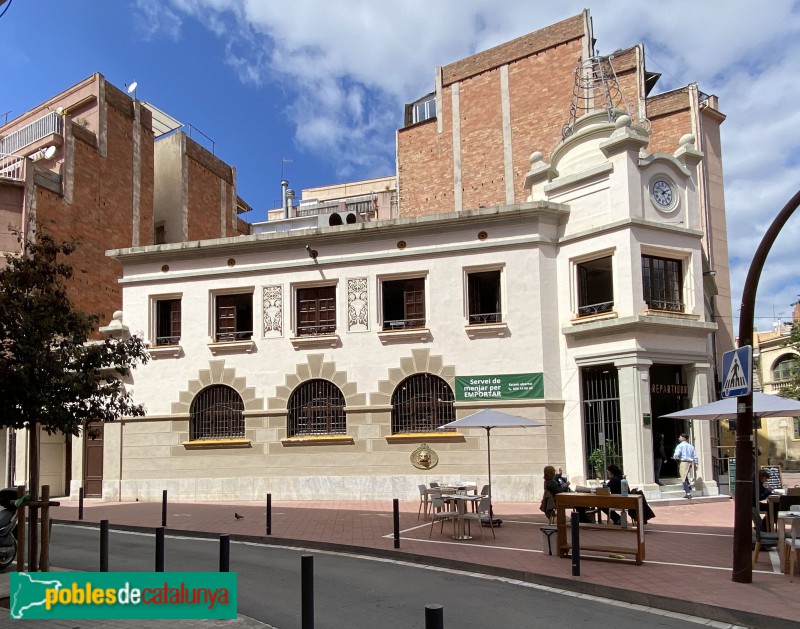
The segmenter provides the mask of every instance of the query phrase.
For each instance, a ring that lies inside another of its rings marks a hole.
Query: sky
[[[0,6],[0,107],[0,120],[12,119],[97,71],[122,90],[136,80],[136,96],[157,106],[190,127],[191,136],[237,169],[237,193],[255,209],[243,218],[252,222],[265,220],[267,210],[280,205],[280,179],[286,177],[295,191],[310,187],[390,175],[395,173],[395,135],[403,120],[403,105],[433,90],[434,69],[590,9],[597,49],[601,55],[644,42],[647,69],[662,75],[654,94],[697,82],[701,91],[719,96],[720,110],[728,117],[722,126],[722,148],[735,324],[737,331],[741,289],[754,252],[771,221],[800,187],[800,82],[796,77],[796,59],[800,58],[800,2],[773,0],[758,4],[743,0],[664,0],[654,4],[628,1],[516,0],[404,0],[395,4],[365,0],[57,0],[8,0]],[[782,230],[765,264],[757,295],[756,326],[764,331],[777,320],[790,321],[793,303],[800,298],[800,210]]]

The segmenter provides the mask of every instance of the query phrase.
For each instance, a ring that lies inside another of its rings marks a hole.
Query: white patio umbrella
[[[710,420],[737,419],[737,408],[738,398],[730,397],[718,401],[678,411],[660,416],[664,418],[688,419],[697,420]],[[753,417],[792,417],[800,415],[800,402],[793,399],[757,392],[753,392]],[[756,486],[758,486],[758,465],[754,469]],[[755,431],[755,451],[758,452],[758,433]],[[758,491],[754,496],[757,504]]]
[[[664,418],[692,419],[703,420],[737,419],[737,398],[726,398],[718,401],[678,411],[660,416]],[[791,417],[800,415],[800,402],[796,400],[758,392],[753,392],[753,415],[760,417]]]
[[[485,409],[443,425],[438,430],[472,427],[480,427],[485,429],[487,433],[487,456],[488,466],[490,517],[493,517],[492,504],[491,457],[490,432],[493,428],[512,427],[535,427],[546,426],[544,422],[516,416],[503,412],[491,409]]]

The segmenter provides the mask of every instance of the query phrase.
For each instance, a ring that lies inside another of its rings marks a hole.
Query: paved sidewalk
[[[400,503],[401,548],[393,549],[392,501],[272,502],[272,536],[266,537],[266,502],[206,503],[170,503],[168,511],[168,534],[231,534],[232,539],[258,540],[268,544],[343,551],[493,574],[711,619],[727,624],[761,627],[796,627],[800,612],[800,579],[793,583],[778,571],[776,552],[761,552],[750,585],[731,581],[733,500],[706,501],[698,500],[652,504],[657,517],[646,526],[646,562],[641,566],[613,559],[582,561],[580,577],[572,577],[571,560],[543,554],[540,526],[546,523],[534,505],[496,502],[494,513],[504,521],[493,540],[490,529],[483,529],[487,539],[482,544],[479,533],[470,541],[455,541],[447,524],[441,534],[438,525],[431,531],[430,523],[417,518],[418,502]],[[94,526],[102,519],[109,519],[111,528],[155,529],[161,525],[161,503],[109,503],[86,501],[84,523]],[[55,520],[76,522],[78,514],[77,503],[63,500],[52,514]],[[236,520],[234,512],[245,516]]]

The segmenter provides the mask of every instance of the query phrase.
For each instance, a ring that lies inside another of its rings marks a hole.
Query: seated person
[[[759,475],[759,511],[763,513],[767,513],[769,509],[770,505],[767,501],[768,496],[772,495],[773,493],[771,489],[766,485],[769,479],[769,473],[764,470],[760,470]],[[778,507],[778,503],[773,503],[772,521],[777,521],[777,515],[776,511]],[[762,520],[762,530],[767,531],[768,529],[768,519],[766,515]]]
[[[569,481],[564,480],[564,484],[558,482],[555,467],[547,465],[544,469],[543,475],[544,481],[544,488],[545,492],[549,491],[553,497],[562,492],[569,492]],[[589,523],[590,521],[586,513],[586,508],[582,507],[575,508],[579,514],[579,521],[585,523]],[[550,517],[550,507],[545,505],[543,512]],[[551,509],[555,509],[555,504],[553,504]]]
[[[563,474],[563,471],[561,467],[556,468],[555,481],[561,485],[562,487],[569,488],[570,483]]]
[[[621,470],[617,465],[612,463],[606,468],[609,474],[609,478],[607,485],[610,490],[611,494],[622,494],[622,483],[623,475]],[[646,525],[649,520],[655,517],[654,513],[647,503],[646,498],[643,497],[643,520]],[[602,510],[609,515],[609,517],[614,524],[619,525],[621,520],[620,516],[613,510],[609,512],[606,508]],[[635,510],[629,508],[628,513],[631,518],[635,520]],[[642,490],[632,490],[628,493],[633,493],[640,494]]]

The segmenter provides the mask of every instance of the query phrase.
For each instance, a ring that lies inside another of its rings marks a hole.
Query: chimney
[[[289,183],[288,180],[283,179],[281,180],[282,194],[282,198],[283,218],[289,218],[288,199],[288,187]]]

